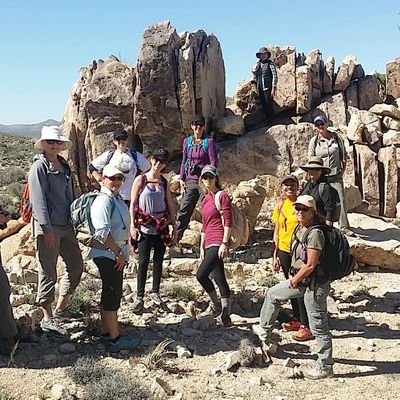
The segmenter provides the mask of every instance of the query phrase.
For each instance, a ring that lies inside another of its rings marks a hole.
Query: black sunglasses
[[[314,125],[317,127],[321,127],[325,125],[324,123],[318,123]]]
[[[201,122],[199,121],[198,121],[193,121],[192,124],[194,126],[199,126],[201,127],[205,125]]]
[[[63,144],[63,141],[57,140],[46,140],[46,143],[50,145],[58,144],[59,145]]]
[[[299,212],[301,211],[303,212],[307,212],[312,208],[303,207],[299,206],[295,206],[295,210]]]
[[[120,175],[118,175],[111,177],[107,177],[109,180],[114,181],[123,181],[125,178],[124,177]]]

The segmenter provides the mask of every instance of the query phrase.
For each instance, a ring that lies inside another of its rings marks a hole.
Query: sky
[[[313,49],[319,48],[325,61],[329,55],[334,56],[337,66],[346,55],[354,55],[367,73],[374,71],[384,73],[388,61],[400,56],[400,0],[382,0],[378,2],[370,0],[337,0],[329,2],[306,0],[251,0],[204,0],[198,1],[182,0],[139,0],[0,0],[0,124],[27,123],[37,123],[50,118],[61,121],[72,86],[78,78],[80,68],[89,64],[95,59],[104,59],[112,54],[128,64],[136,65],[144,30],[150,25],[169,20],[178,33],[200,29],[217,37],[221,44],[226,69],[226,94],[231,97],[238,83],[250,75],[250,68],[256,61],[255,54],[260,47],[267,45],[295,46],[297,51],[307,54]]]

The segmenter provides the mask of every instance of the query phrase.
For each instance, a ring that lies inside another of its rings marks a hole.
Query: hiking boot
[[[219,316],[221,312],[221,308],[220,304],[212,303],[214,302],[210,301],[208,306],[205,311],[200,314],[200,317],[206,317],[208,316],[217,317]]]
[[[310,330],[311,329],[309,329],[303,325],[301,325],[298,331],[292,334],[292,338],[297,341],[307,341],[315,339],[315,338]]]
[[[281,326],[284,331],[288,332],[293,331],[297,331],[299,330],[301,326],[300,322],[295,320],[290,320],[292,321],[282,323]]]
[[[67,335],[67,330],[62,327],[59,322],[56,318],[53,317],[47,320],[43,320],[40,322],[40,326],[43,331],[46,332],[56,333],[60,335]]]
[[[133,303],[132,308],[132,312],[136,314],[140,314],[142,312],[144,304],[143,298],[139,297],[137,297]]]
[[[323,368],[319,366],[316,366],[315,368],[308,370],[304,372],[304,376],[309,379],[316,380],[327,378],[333,376],[333,368],[331,367]]]
[[[252,326],[252,328],[253,332],[257,335],[260,340],[264,342],[267,341],[268,337],[268,332],[258,324],[256,324]]]
[[[164,302],[161,297],[159,293],[153,292],[149,296],[151,300],[156,306],[160,306],[164,304]]]
[[[107,344],[108,344],[108,349],[112,352],[118,352],[122,350],[131,350],[135,348],[141,343],[141,339],[137,338],[125,337],[121,337],[115,342],[114,343],[111,339]]]
[[[72,319],[81,318],[83,315],[80,313],[71,311],[67,306],[65,309],[61,310],[59,309],[55,310],[54,314],[54,318],[58,321],[60,322],[69,321]]]
[[[232,325],[232,321],[229,314],[229,308],[227,307],[223,307],[222,310],[221,314],[217,316],[216,321],[217,319],[217,325],[222,325],[226,327],[228,327]]]

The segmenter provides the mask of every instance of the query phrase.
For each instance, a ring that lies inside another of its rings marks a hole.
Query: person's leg
[[[70,295],[74,292],[80,281],[83,270],[83,262],[81,252],[72,226],[64,228],[60,234],[60,254],[64,261],[66,266],[65,272],[60,281],[59,288],[59,296],[55,310],[64,310],[67,305]]]
[[[153,235],[152,240],[153,247],[154,251],[153,258],[153,280],[152,293],[159,293],[161,280],[162,276],[162,270],[165,251],[166,248],[164,243],[160,236],[161,235]]]
[[[201,194],[201,191],[198,182],[187,180],[187,188],[182,198],[180,208],[177,213],[176,219],[177,227],[177,234],[178,242],[182,237],[184,232],[187,228],[189,224],[190,220]]]
[[[269,122],[272,120],[273,116],[273,100],[271,94],[271,89],[266,89],[268,90],[264,90],[265,108],[265,110],[264,110],[267,122]]]
[[[339,221],[339,226],[340,230],[346,230],[350,229],[350,225],[348,220],[345,199],[344,187],[342,178],[337,177],[332,181],[328,179],[328,181],[333,188],[337,191],[339,196],[339,200],[341,205]]]
[[[0,339],[5,339],[14,337],[17,333],[17,329],[13,315],[12,308],[10,302],[10,294],[11,292],[9,282],[6,274],[1,264],[1,259],[0,261],[0,314],[1,318],[0,329]]]
[[[317,368],[324,370],[327,369],[331,369],[333,364],[332,353],[332,341],[329,329],[327,306],[327,296],[329,295],[330,287],[330,283],[328,282],[320,285],[316,283],[313,291],[308,287],[304,295],[304,300],[310,324],[310,328],[315,338],[317,345]]]
[[[141,233],[141,238],[138,243],[139,255],[138,267],[137,276],[137,298],[143,298],[145,291],[145,287],[147,276],[148,267],[150,259],[151,245],[151,235]]]

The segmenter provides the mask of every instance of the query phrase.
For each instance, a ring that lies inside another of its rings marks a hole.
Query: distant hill
[[[0,132],[6,133],[14,135],[29,137],[39,137],[41,132],[41,128],[46,125],[50,126],[51,125],[55,125],[60,126],[61,122],[51,119],[35,124],[20,124],[4,125],[0,124]]]

